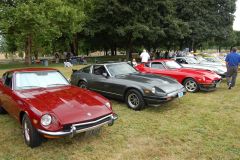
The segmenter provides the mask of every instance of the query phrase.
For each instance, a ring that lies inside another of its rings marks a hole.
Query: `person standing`
[[[237,49],[235,47],[233,48],[232,48],[231,52],[227,55],[225,60],[226,62],[227,71],[226,76],[227,81],[228,89],[230,89],[235,86],[237,75],[238,70],[238,66],[240,62],[240,57],[237,53]]]
[[[150,58],[150,56],[145,49],[144,49],[140,56],[142,64],[143,63],[147,63]]]

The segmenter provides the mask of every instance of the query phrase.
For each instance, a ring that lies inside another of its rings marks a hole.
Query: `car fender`
[[[87,84],[88,82],[86,78],[80,78],[77,83],[76,85],[79,86],[79,83],[82,81],[86,82]]]
[[[143,96],[144,94],[143,89],[139,86],[129,86],[125,88],[124,93],[124,98],[128,90],[129,91],[131,89],[133,89],[138,90]]]

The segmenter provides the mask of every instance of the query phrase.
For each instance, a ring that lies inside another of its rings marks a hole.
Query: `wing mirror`
[[[78,71],[79,70],[73,69],[72,68],[72,73],[74,73]]]
[[[106,73],[102,73],[102,75],[106,78],[108,78],[108,74]]]

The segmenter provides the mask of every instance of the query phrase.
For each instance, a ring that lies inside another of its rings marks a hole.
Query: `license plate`
[[[179,92],[178,94],[178,98],[184,97],[182,96],[184,95],[183,92]]]
[[[85,132],[85,136],[94,136],[99,134],[101,129],[102,128],[96,128],[92,130],[90,130]]]
[[[216,82],[216,87],[219,87],[221,82],[221,81],[217,83]]]

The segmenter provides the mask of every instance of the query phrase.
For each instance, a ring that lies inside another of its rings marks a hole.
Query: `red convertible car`
[[[59,138],[65,136],[69,136],[71,137],[77,133],[84,132],[92,132],[98,129],[105,124],[112,125],[117,118],[117,114],[113,113],[111,103],[105,98],[97,93],[70,85],[64,76],[58,71],[54,69],[48,69],[36,68],[34,69],[21,69],[9,71],[5,73],[0,81],[0,114],[8,113],[19,121],[22,126],[24,136],[26,144],[32,148],[39,146],[44,138]]]
[[[218,86],[221,81],[221,77],[212,71],[199,69],[183,68],[183,67],[173,60],[165,59],[159,59],[161,60],[157,60],[151,61],[147,63],[136,66],[136,68],[138,71],[146,73],[163,75],[171,77],[175,79],[179,82],[184,85],[187,91],[192,92],[197,92],[198,90],[202,90],[206,91],[213,90]]]

